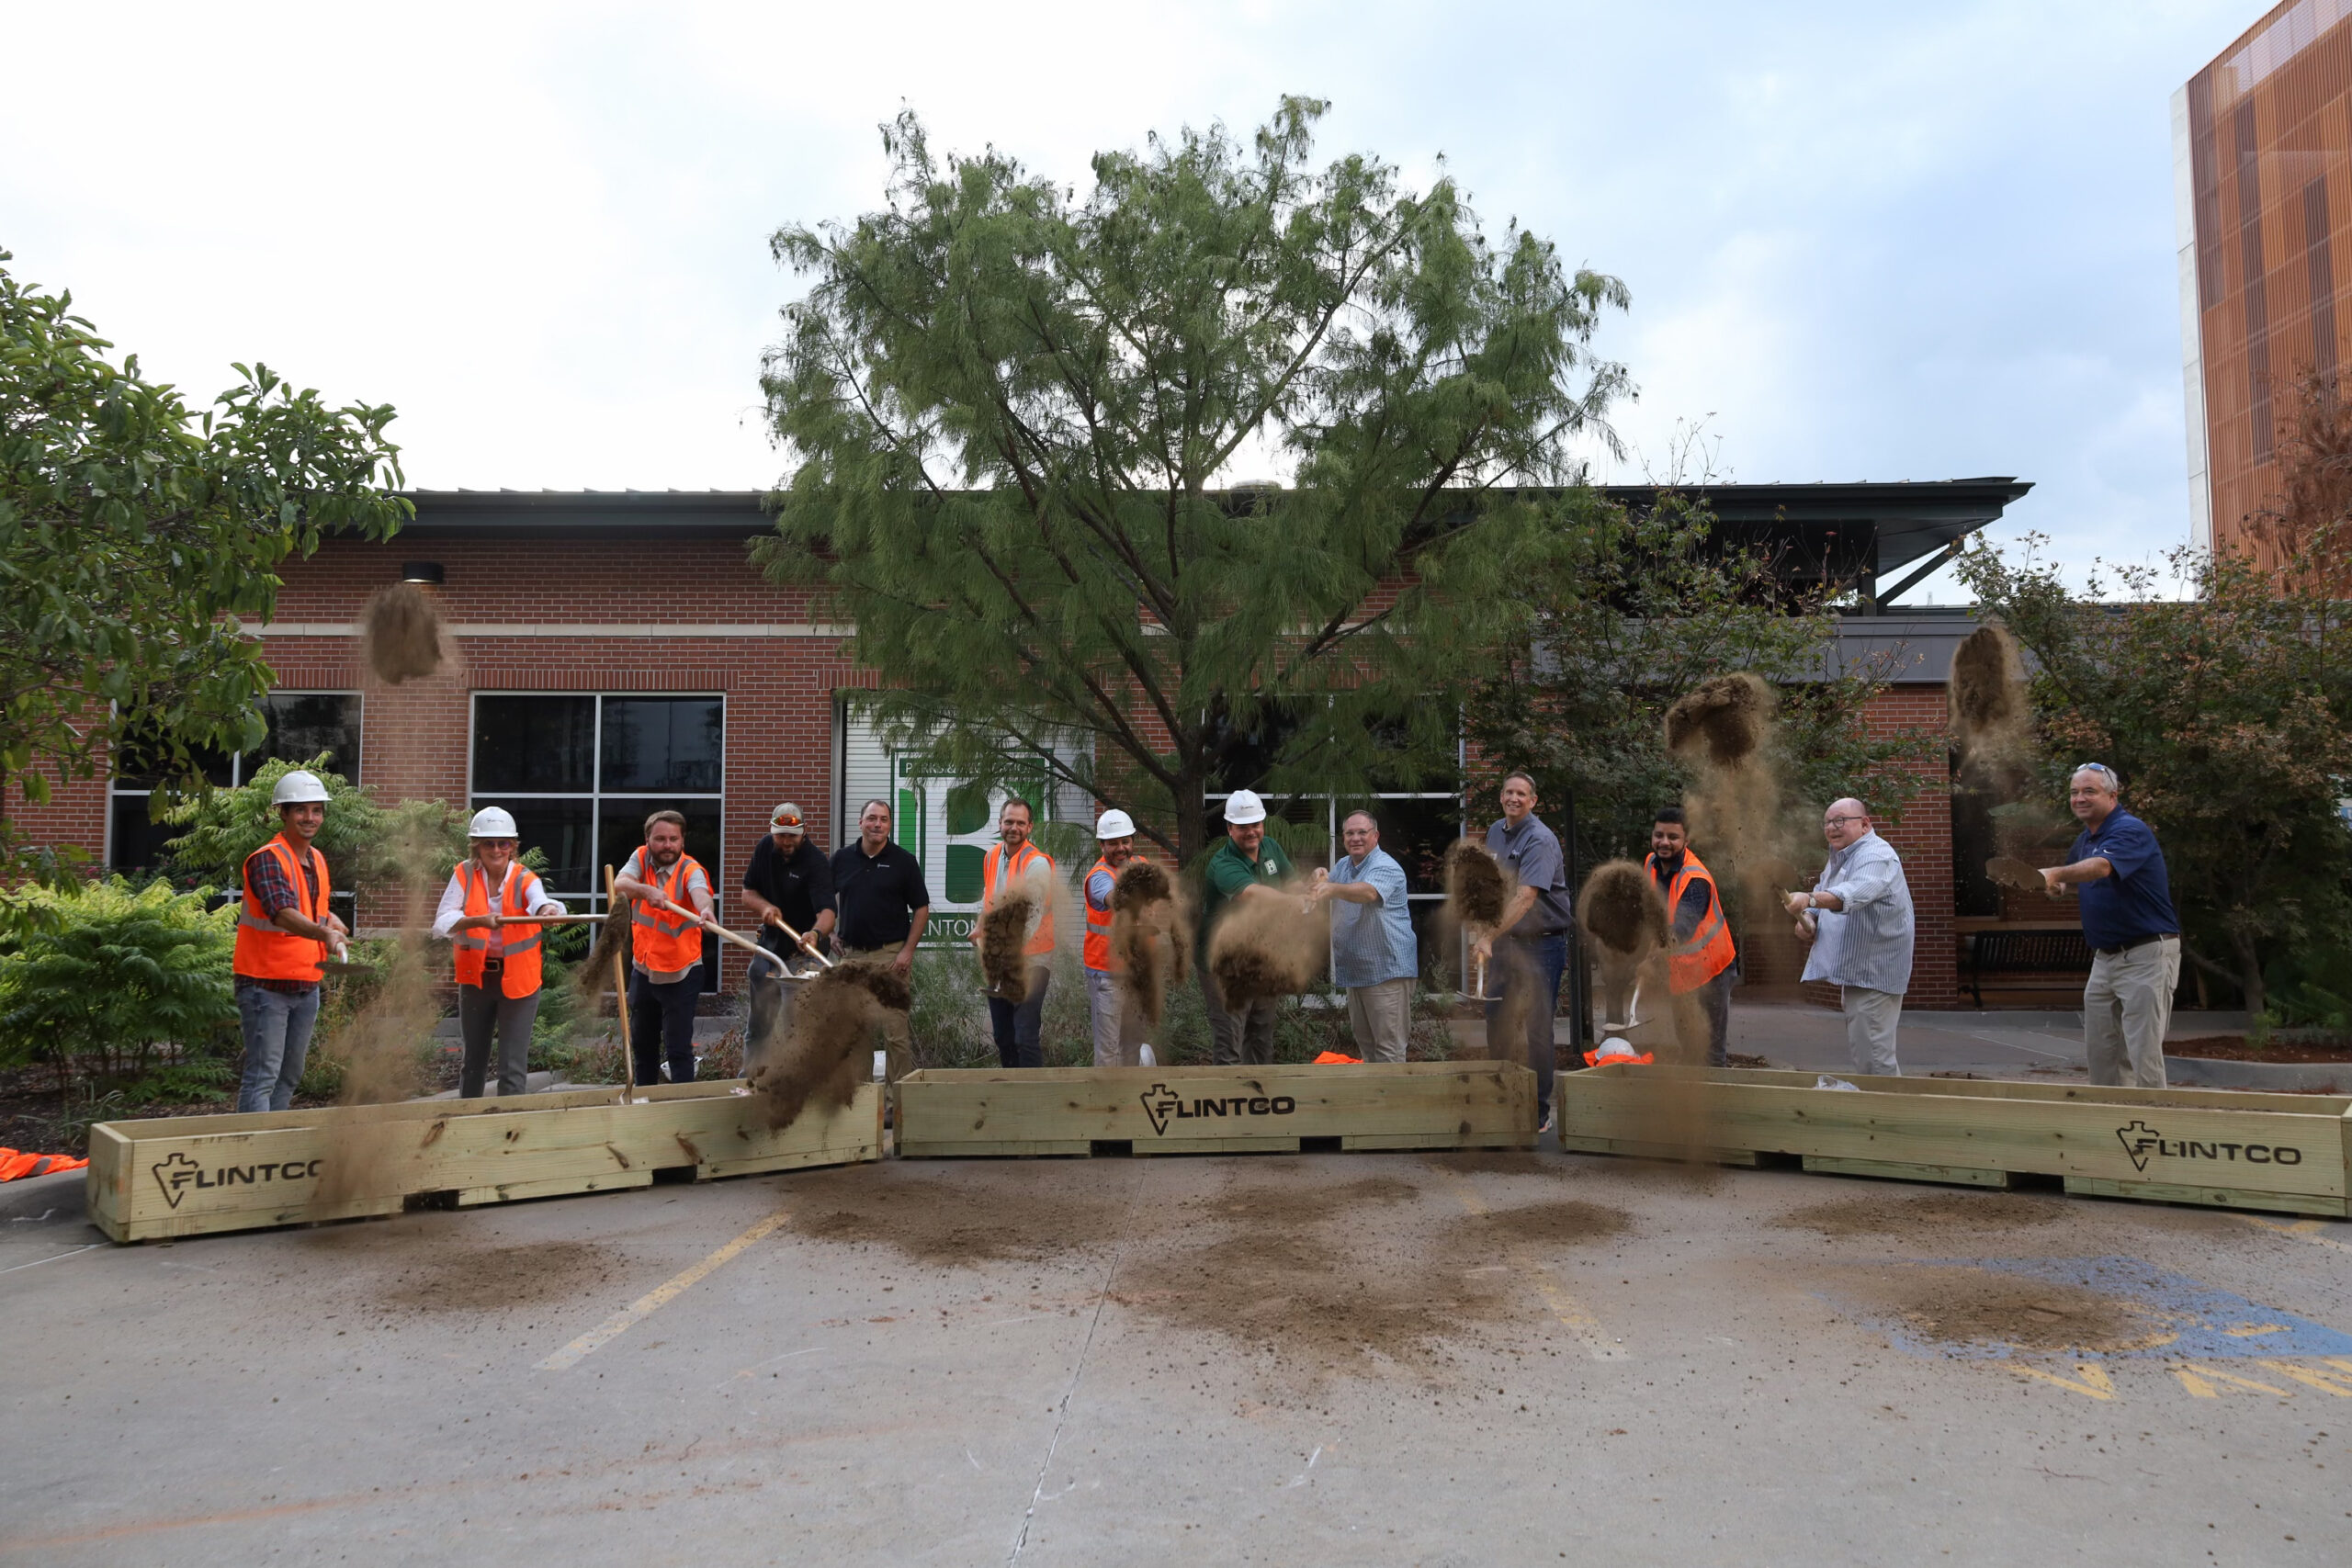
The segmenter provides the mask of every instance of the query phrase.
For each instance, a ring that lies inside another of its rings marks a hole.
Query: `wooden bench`
[[[2078,925],[2066,922],[1962,921],[1954,924],[1962,946],[1962,964],[1977,1008],[1984,1007],[1984,989],[1988,981],[1997,988],[2004,986],[2055,990],[2080,987],[2089,976],[2093,957]]]

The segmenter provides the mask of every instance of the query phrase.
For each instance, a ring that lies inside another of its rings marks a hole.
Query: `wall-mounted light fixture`
[[[444,569],[441,563],[427,561],[410,561],[402,564],[401,580],[403,583],[423,585],[440,586],[446,581]]]

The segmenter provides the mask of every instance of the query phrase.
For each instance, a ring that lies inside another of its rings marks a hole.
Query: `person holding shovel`
[[[1295,908],[1298,894],[1281,891],[1294,878],[1294,864],[1279,844],[1266,838],[1266,808],[1256,792],[1238,788],[1227,796],[1224,812],[1227,838],[1211,856],[1206,868],[1196,950],[1196,965],[1212,1036],[1212,1061],[1216,1065],[1265,1064],[1273,1061],[1275,1024],[1280,998],[1263,996],[1227,1008],[1209,962],[1212,938],[1219,922],[1241,901],[1290,897]]]
[[[322,958],[345,959],[349,930],[329,908],[333,890],[324,857],[312,843],[324,823],[329,793],[315,773],[293,769],[278,779],[271,796],[282,830],[243,861],[242,902],[232,956],[232,973],[244,1050],[237,1108],[240,1112],[287,1110],[301,1077],[319,1009]]]
[[[708,874],[684,848],[684,818],[680,812],[666,809],[654,812],[646,820],[646,840],[616,878],[615,892],[636,901],[631,919],[633,962],[628,1000],[635,1084],[642,1087],[658,1083],[665,1055],[673,1084],[694,1081],[693,1032],[704,940],[700,920],[716,919],[716,904]]]
[[[547,894],[540,877],[518,863],[519,829],[509,811],[494,807],[477,811],[469,827],[469,856],[456,867],[439,902],[432,930],[451,942],[463,1048],[460,1098],[481,1098],[484,1092],[494,1028],[498,1051],[498,1093],[503,1097],[526,1093],[528,1050],[542,988],[541,927],[529,917],[568,914],[565,906]]]
[[[999,843],[987,852],[982,863],[982,899],[984,909],[995,906],[1001,897],[1017,889],[1031,900],[1021,957],[1026,971],[1026,990],[1018,1001],[991,990],[987,998],[994,1039],[1003,1067],[1042,1067],[1041,1021],[1057,941],[1051,908],[1055,863],[1032,841],[1033,812],[1030,803],[1015,795],[1006,800],[1000,814]],[[973,936],[977,946],[988,924],[985,916]]]
[[[783,960],[786,972],[795,972],[827,949],[837,919],[830,859],[806,838],[802,814],[796,803],[783,801],[771,813],[770,831],[752,847],[741,882],[744,901],[760,921],[759,943]],[[756,987],[767,982],[779,987],[776,1018],[771,1032],[774,1038],[786,1038],[792,1027],[797,984],[772,980],[775,970],[755,963],[747,984]],[[747,1077],[755,1065],[748,1047],[745,1066]]]
[[[1485,847],[1514,877],[1518,886],[1495,931],[1479,934],[1472,953],[1485,967],[1489,998],[1485,1007],[1489,1055],[1503,1061],[1524,1059],[1536,1076],[1540,1123],[1548,1129],[1556,1058],[1555,1031],[1560,988],[1566,964],[1566,934],[1575,920],[1563,850],[1557,836],[1535,813],[1538,793],[1530,774],[1517,771],[1506,775],[1498,793],[1502,816],[1488,827]],[[1521,1043],[1498,1037],[1498,1025],[1508,1026],[1516,1013],[1523,1030]],[[1523,999],[1510,996],[1519,987],[1532,993]]]
[[[1143,1006],[1120,980],[1124,967],[1113,947],[1114,899],[1118,874],[1135,857],[1135,825],[1128,813],[1116,807],[1103,810],[1094,825],[1101,853],[1084,880],[1085,931],[1083,943],[1084,976],[1090,1010],[1093,1066],[1136,1066],[1148,1029]]]

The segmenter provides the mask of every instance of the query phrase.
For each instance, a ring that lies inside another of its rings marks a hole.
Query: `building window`
[[[330,770],[356,783],[360,781],[362,698],[351,693],[295,693],[271,692],[259,705],[266,725],[265,739],[257,749],[239,754],[212,753],[201,758],[201,772],[214,786],[229,787],[243,784],[264,763],[276,759],[304,763],[324,753]],[[115,870],[147,871],[161,863],[164,843],[179,829],[150,819],[151,798],[162,781],[141,757],[135,733],[117,754],[117,775],[111,783],[107,863]]]
[[[548,891],[580,910],[595,911],[605,908],[604,866],[619,871],[644,839],[644,819],[656,809],[676,809],[685,818],[685,848],[709,873],[723,918],[727,886],[721,873],[725,701],[722,696],[477,694],[473,700],[469,809],[502,806],[516,818],[522,847],[546,852]],[[718,987],[717,939],[706,937],[703,984],[706,990]]]

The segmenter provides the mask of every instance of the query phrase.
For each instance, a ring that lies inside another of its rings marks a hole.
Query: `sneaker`
[[[1552,1114],[1547,1112],[1537,1130],[1538,1137],[1550,1134],[1553,1130],[1554,1118]]]

